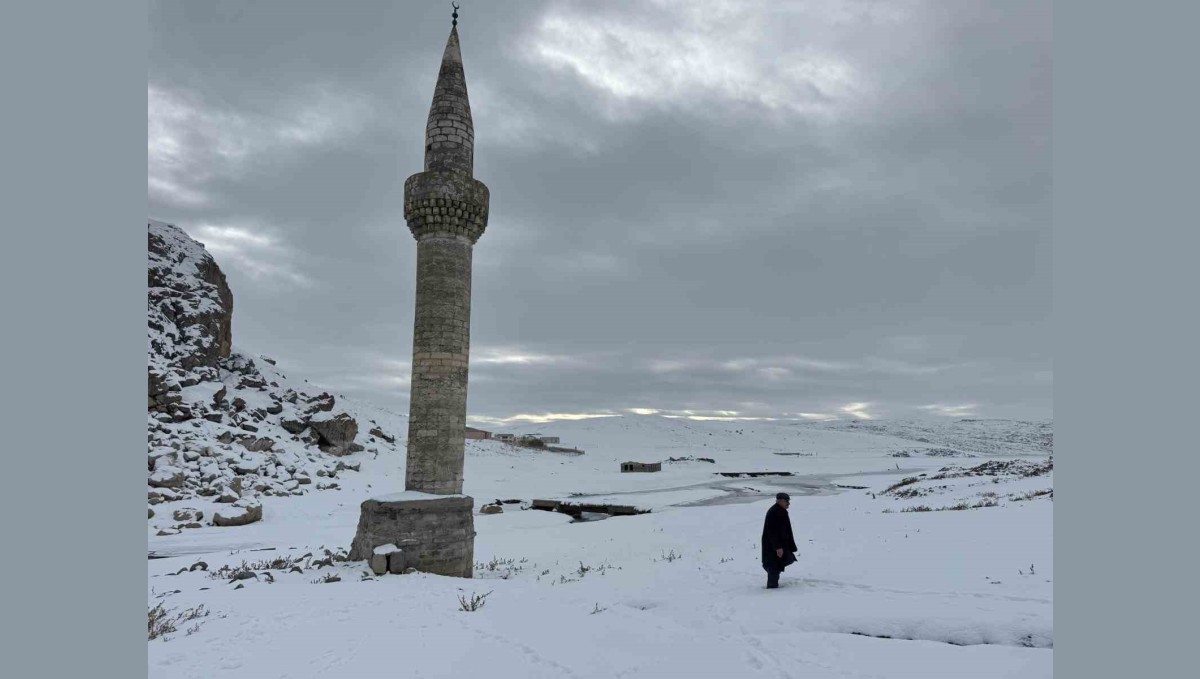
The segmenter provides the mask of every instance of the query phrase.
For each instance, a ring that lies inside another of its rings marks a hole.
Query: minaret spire
[[[463,172],[470,176],[473,172],[473,152],[474,136],[473,125],[457,30],[457,11],[454,12],[454,23],[446,44],[427,122],[425,146],[425,171],[450,171]]]

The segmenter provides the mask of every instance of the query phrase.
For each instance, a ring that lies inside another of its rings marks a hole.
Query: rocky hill
[[[336,487],[338,474],[360,468],[352,453],[365,450],[360,440],[372,447],[367,450],[378,454],[380,445],[394,450],[395,437],[376,427],[362,434],[358,420],[331,393],[308,394],[292,385],[269,357],[252,358],[233,350],[233,295],[218,265],[204,247],[174,225],[148,221],[148,516],[161,536],[204,525],[241,525],[262,519],[261,495],[296,495]],[[154,505],[186,499],[194,506],[173,509],[170,516],[155,516]]]

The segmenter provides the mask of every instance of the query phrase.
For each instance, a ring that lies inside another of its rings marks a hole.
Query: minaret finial
[[[458,12],[459,6],[456,2],[452,2],[452,6],[454,10],[452,17],[453,17],[452,26],[455,27],[457,26]]]

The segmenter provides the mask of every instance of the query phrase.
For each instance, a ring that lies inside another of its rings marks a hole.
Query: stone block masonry
[[[473,523],[473,499],[460,495],[440,495],[406,492],[369,499],[362,503],[358,528],[348,556],[350,560],[370,559],[377,546],[395,544],[403,551],[406,565],[428,573],[469,578],[473,576],[473,541],[475,534]]]
[[[426,128],[424,170],[405,180],[404,216],[417,245],[416,294],[405,493],[364,501],[350,559],[370,559],[376,547],[393,544],[403,550],[406,564],[426,572],[463,577],[473,577],[473,499],[462,495],[469,354],[473,247],[487,226],[490,193],[485,185],[473,178],[474,133],[456,27],[452,29],[446,45]]]
[[[430,493],[461,494],[468,376],[472,246],[455,239],[433,237],[418,241],[416,304],[410,399],[408,458],[405,488]]]

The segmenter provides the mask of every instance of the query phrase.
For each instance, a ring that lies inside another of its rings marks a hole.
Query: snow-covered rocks
[[[203,511],[194,508],[184,507],[173,511],[172,516],[175,521],[197,521],[203,518]]]
[[[409,568],[406,556],[403,550],[394,544],[390,543],[374,548],[368,560],[369,566],[374,574],[381,576],[387,573],[396,574],[406,574]]]
[[[358,463],[336,465],[336,460],[363,449],[355,440],[359,427],[354,415],[344,409],[332,415],[337,399],[326,391],[312,396],[287,380],[273,359],[257,361],[234,350],[231,339],[233,297],[215,261],[200,244],[172,225],[149,222],[147,463],[149,505],[199,498],[231,505],[263,495],[300,495],[317,490],[337,488],[337,484],[313,484],[313,476],[336,478],[338,471],[358,471]],[[224,523],[247,520],[254,512],[232,513],[224,509]]]

